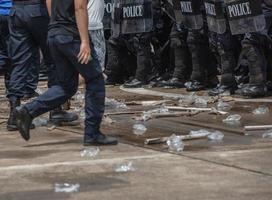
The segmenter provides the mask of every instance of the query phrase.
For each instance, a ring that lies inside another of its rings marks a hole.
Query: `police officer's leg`
[[[234,38],[233,37],[229,31],[225,32],[227,33],[221,34],[216,34],[216,44],[220,58],[221,74],[221,83],[215,88],[209,92],[209,95],[218,95],[227,92],[230,94],[233,94],[236,88],[236,83],[234,74],[234,70],[237,64],[236,55],[235,56],[236,51],[236,47]]]
[[[122,47],[121,44],[120,39],[118,38],[111,37],[108,42],[108,59],[105,71],[105,73],[107,76],[106,84],[107,84],[111,85],[123,83],[122,66],[120,65],[119,58],[120,52]]]
[[[252,33],[250,34],[246,34],[243,41],[242,42],[242,54],[247,58],[249,65],[249,85],[242,90],[242,94],[245,96],[254,97],[260,97],[265,95],[266,93],[266,89],[265,85],[266,81],[266,77],[267,63],[266,58],[264,54],[264,45],[263,40],[264,42],[266,36],[256,33]]]
[[[205,37],[204,34],[199,31],[189,31],[187,41],[192,57],[192,68],[191,83],[187,88],[188,91],[194,91],[201,90],[205,88],[206,73],[205,68],[205,62],[207,62],[207,58],[209,58],[208,51],[208,42]]]
[[[151,48],[150,44],[151,40],[151,34],[149,33],[142,33],[144,34],[140,34],[136,37],[135,38],[135,45],[137,57],[137,67],[135,77],[131,82],[124,84],[124,87],[130,88],[141,87],[147,83],[148,72],[149,73],[151,69]]]
[[[188,80],[191,74],[192,66],[191,61],[192,63],[191,55],[188,48],[187,43],[187,30],[184,28],[177,30],[176,26],[173,26],[171,34],[170,33],[171,48],[174,53],[174,60],[175,66],[173,76],[170,80],[167,81],[162,85],[167,86],[180,88],[184,87],[184,83]]]

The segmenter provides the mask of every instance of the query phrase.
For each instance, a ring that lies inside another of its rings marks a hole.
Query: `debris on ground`
[[[146,125],[140,124],[137,124],[133,125],[133,133],[138,136],[142,136],[147,130],[148,129],[144,126]]]
[[[56,129],[58,127],[55,125],[52,126],[47,128],[48,131],[52,131]]]
[[[114,99],[106,98],[105,101],[105,106],[111,109],[128,109],[127,105],[124,103],[118,101]]]
[[[231,110],[232,108],[232,106],[228,103],[221,100],[219,100],[219,102],[217,104],[217,110],[220,111],[226,111],[227,112]]]
[[[260,106],[254,110],[253,109],[253,114],[256,115],[264,115],[269,113],[269,108],[266,106],[262,105]]]
[[[115,171],[120,173],[121,172],[125,172],[136,171],[136,168],[135,168],[133,163],[132,162],[128,162],[128,163],[118,165],[115,170]]]
[[[261,136],[264,138],[272,139],[272,129],[267,131]]]
[[[206,108],[208,105],[208,100],[205,99],[201,97],[199,97],[195,99],[194,105],[199,108]]]
[[[201,130],[195,131],[191,130],[189,134],[191,136],[204,136],[204,137],[209,135],[210,134],[212,133],[204,129],[199,129]]]
[[[32,123],[37,127],[46,126],[47,126],[48,122],[48,119],[39,117],[37,118],[35,118]]]
[[[216,131],[211,133],[207,136],[209,140],[214,141],[222,141],[224,137],[224,134],[223,133],[219,131]]]
[[[103,119],[102,124],[106,125],[110,125],[116,123],[116,121],[109,117],[110,116],[104,115]]]
[[[159,100],[157,101],[136,101],[126,102],[126,105],[141,105],[145,107],[150,106],[158,106],[171,101],[167,100]]]
[[[80,153],[81,157],[95,158],[100,153],[100,149],[97,147],[91,147],[83,149]]]
[[[79,192],[80,184],[78,183],[74,184],[66,183],[61,184],[59,183],[55,183],[55,188],[54,188],[56,193],[72,193]]]
[[[169,149],[169,151],[174,152],[180,152],[184,150],[184,144],[180,136],[177,136],[174,134],[168,138],[167,142],[166,142]]]
[[[229,124],[240,122],[241,118],[242,118],[241,115],[236,114],[228,116],[225,120],[224,118],[223,121],[225,123],[231,123]]]

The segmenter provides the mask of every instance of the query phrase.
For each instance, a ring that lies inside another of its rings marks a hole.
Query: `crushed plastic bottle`
[[[236,114],[232,115],[231,115],[227,117],[227,118],[222,121],[225,123],[235,123],[240,122],[240,121],[242,117],[240,115]]]
[[[156,114],[169,113],[169,109],[164,106],[159,107],[161,108],[154,109],[144,112],[144,114]]]
[[[184,150],[184,144],[180,136],[176,136],[174,133],[172,136],[171,135],[167,141],[167,143],[169,150],[169,151],[176,152],[180,152]]]
[[[210,132],[209,131],[204,129],[201,129],[197,131],[192,131],[194,130],[190,131],[189,135],[194,136],[207,136],[212,133]]]
[[[216,131],[208,135],[208,139],[212,141],[222,141],[224,137],[224,134],[223,133],[219,131]]]
[[[268,114],[270,110],[269,109],[267,106],[262,105],[260,106],[254,110],[253,109],[253,114],[256,115],[263,115]]]
[[[85,120],[85,116],[86,118],[85,113],[85,109],[81,109],[80,112],[79,116],[81,120]]]
[[[121,173],[119,172],[123,172],[136,171],[136,169],[133,164],[132,162],[128,162],[130,163],[121,164],[116,167],[115,171]]]
[[[114,99],[112,99],[106,98],[105,101],[105,105],[110,108],[115,109],[128,109],[127,105],[124,103],[118,101]]]
[[[85,94],[84,94],[80,91],[78,91],[75,96],[75,100],[79,102],[84,102],[85,98]]]
[[[196,98],[194,103],[196,107],[202,108],[206,108],[208,105],[208,101],[205,99],[201,97],[197,97],[199,98]]]
[[[194,104],[195,100],[197,97],[195,93],[192,93],[188,95],[189,96],[183,97],[183,98],[179,100],[179,105],[190,105]]]
[[[74,184],[66,183],[61,184],[59,183],[55,183],[55,188],[54,188],[56,193],[72,193],[79,192],[80,184],[78,183]]]
[[[48,119],[37,117],[39,118],[35,118],[32,123],[37,127],[46,126],[47,126],[48,122]]]
[[[133,133],[138,136],[142,136],[147,130],[147,128],[142,124],[135,124],[133,127]]]
[[[232,106],[228,103],[221,100],[219,100],[219,102],[217,104],[217,110],[220,111],[225,111],[226,112],[231,110],[232,108]]]
[[[100,149],[97,147],[92,147],[84,149],[80,152],[81,157],[86,157],[93,158],[97,156],[98,156],[99,152],[100,154]]]
[[[261,136],[264,138],[272,139],[272,129],[267,131]]]

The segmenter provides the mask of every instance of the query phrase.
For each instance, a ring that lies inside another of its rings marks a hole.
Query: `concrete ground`
[[[259,136],[244,136],[226,133],[226,141],[222,144],[214,144],[204,141],[196,141],[186,144],[185,151],[178,155],[168,153],[164,146],[152,149],[143,145],[137,145],[137,139],[133,140],[123,138],[118,146],[100,147],[100,152],[96,158],[81,157],[80,153],[83,149],[81,130],[71,132],[70,128],[49,130],[45,127],[40,127],[31,132],[31,140],[27,142],[23,141],[17,132],[9,133],[5,131],[5,124],[1,124],[0,137],[0,200],[59,200],[63,199],[88,200],[92,199],[129,200],[149,199],[164,200],[253,200],[272,200],[272,140],[262,140]],[[151,129],[156,126],[165,131],[170,135],[173,129],[178,129],[183,126],[176,119],[171,121],[164,120],[165,124],[160,121],[153,121],[146,125]],[[55,183],[63,183],[80,184],[80,191],[73,193],[58,193],[54,191]],[[103,126],[103,130],[112,135],[119,135],[115,132],[126,132],[123,134],[129,134],[130,127],[126,130],[118,124],[114,126]],[[125,173],[115,172],[118,165],[133,162],[135,170]],[[191,130],[191,126],[184,126],[184,130]],[[109,96],[114,96],[111,92],[107,92]],[[119,119],[124,125],[125,119]],[[130,95],[131,100],[136,98]],[[129,119],[127,123],[133,123]]]

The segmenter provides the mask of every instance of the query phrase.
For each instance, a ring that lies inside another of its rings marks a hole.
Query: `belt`
[[[24,5],[39,4],[45,4],[45,0],[13,0],[14,4],[17,5]]]

